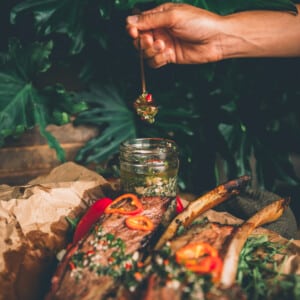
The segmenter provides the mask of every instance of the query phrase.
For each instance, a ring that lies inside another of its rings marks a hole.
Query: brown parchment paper
[[[68,241],[67,236],[68,224],[65,217],[75,218],[81,214],[86,207],[99,198],[114,192],[114,188],[100,175],[74,163],[70,162],[55,168],[49,175],[36,178],[24,186],[11,187],[6,185],[0,185],[0,300],[7,300],[36,300],[41,300],[50,280],[55,264],[55,256],[57,252],[65,247]]]

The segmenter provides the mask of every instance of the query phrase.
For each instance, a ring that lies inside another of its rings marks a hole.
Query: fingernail
[[[138,21],[138,16],[136,15],[131,16],[127,17],[127,22],[130,24],[136,24]]]

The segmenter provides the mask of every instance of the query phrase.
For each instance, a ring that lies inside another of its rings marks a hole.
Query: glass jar
[[[120,178],[121,188],[124,193],[128,192],[136,194],[140,196],[163,196],[172,197],[176,196],[177,190],[177,180],[179,164],[178,152],[178,148],[174,141],[160,138],[139,138],[129,140],[121,144],[120,149]]]

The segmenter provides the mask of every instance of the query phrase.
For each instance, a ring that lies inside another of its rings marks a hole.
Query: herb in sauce
[[[175,197],[177,192],[177,176],[179,165],[178,152],[176,144],[170,140],[159,138],[142,138],[138,139],[132,139],[121,144],[120,149],[120,169],[121,187],[124,193],[134,193],[140,196],[158,196]]]
[[[172,197],[176,196],[177,186],[177,175],[173,176],[174,177],[169,177],[164,174],[150,175],[141,174],[141,175],[134,174],[130,174],[123,174],[120,176],[126,176],[126,180],[123,180],[122,188],[126,191],[130,191],[138,195],[143,196],[154,196],[158,195],[163,197],[164,196]]]
[[[136,112],[140,117],[143,120],[151,124],[155,122],[155,117],[158,112],[158,107],[153,104],[153,102],[152,95],[146,92],[144,92],[135,100],[134,105]]]

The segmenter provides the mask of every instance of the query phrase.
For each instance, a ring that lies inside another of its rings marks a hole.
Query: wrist
[[[244,57],[277,57],[300,56],[300,46],[299,42],[300,36],[300,17],[284,11],[249,11],[247,12],[238,13],[222,17],[222,33],[220,39],[221,47],[224,59]]]
[[[223,59],[237,58],[248,57],[263,56],[263,49],[260,42],[260,38],[257,36],[261,33],[251,29],[251,25],[245,25],[239,17],[238,15],[223,16],[222,29],[222,33],[220,37],[220,41],[223,57]]]

